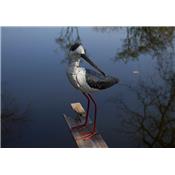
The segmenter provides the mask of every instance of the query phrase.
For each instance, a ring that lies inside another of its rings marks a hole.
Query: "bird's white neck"
[[[70,60],[68,66],[71,67],[79,67],[80,63],[80,59],[76,60]]]
[[[80,62],[80,58],[79,60],[70,60],[68,64],[68,66],[67,73],[70,74],[76,74],[78,69],[79,69]]]

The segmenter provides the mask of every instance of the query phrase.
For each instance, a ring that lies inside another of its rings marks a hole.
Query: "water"
[[[37,28],[25,27],[15,28],[11,27],[7,28],[3,27],[1,37],[2,42],[1,46],[2,56],[2,102],[4,113],[2,123],[2,147],[60,147],[67,148],[76,146],[63,118],[63,113],[69,115],[73,114],[70,108],[70,102],[80,102],[86,107],[86,102],[81,93],[72,87],[67,78],[65,73],[67,64],[67,49],[74,41],[81,41],[85,47],[88,54],[99,67],[106,73],[120,78],[120,83],[109,89],[93,94],[98,105],[98,110],[97,127],[107,143],[111,147],[175,147],[174,131],[175,125],[175,77],[174,36],[175,28],[96,28],[92,27],[66,28],[53,27],[49,28],[43,27]],[[82,65],[91,68],[84,61]],[[13,114],[7,117],[10,112]]]

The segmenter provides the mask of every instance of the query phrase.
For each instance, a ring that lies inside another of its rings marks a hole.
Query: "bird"
[[[95,100],[92,96],[92,93],[95,92],[101,91],[101,90],[109,88],[119,82],[119,79],[115,77],[107,75],[87,56],[86,51],[82,44],[77,42],[70,46],[68,54],[68,60],[67,75],[68,79],[74,88],[78,90],[84,95],[87,100],[87,106],[86,110],[85,121],[80,125],[71,127],[72,130],[76,129],[80,129],[86,127],[88,127],[89,123],[89,116],[90,102],[92,102],[94,106],[94,116],[91,131],[83,133],[82,131],[82,136],[80,139],[88,140],[90,139],[97,134],[97,129],[96,125],[97,121],[97,104]],[[95,70],[85,68],[85,67],[80,66],[80,60],[83,59],[92,66]]]

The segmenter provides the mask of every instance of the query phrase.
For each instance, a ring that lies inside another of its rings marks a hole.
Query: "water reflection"
[[[3,86],[2,91],[1,99],[2,103],[1,110],[1,124],[2,140],[3,146],[5,146],[4,144],[6,139],[10,137],[17,138],[21,135],[20,134],[21,127],[23,127],[25,122],[31,121],[29,115],[31,110],[30,105],[29,105],[24,108],[20,105],[18,103],[15,97],[9,92],[5,86]]]
[[[117,27],[113,26],[115,27],[93,27],[93,29],[97,32],[103,32],[101,33],[108,32],[115,32],[121,30],[119,29],[123,29],[123,27]]]
[[[126,28],[126,37],[123,41],[123,45],[121,51],[118,52],[115,57],[116,60],[121,59],[125,61],[126,62],[130,59],[134,59],[132,60],[138,59],[138,57],[142,54],[150,54],[153,56],[157,56],[161,55],[162,51],[166,50],[168,47],[172,47],[173,45],[172,43],[174,38],[174,34],[175,28],[173,27],[130,27]]]
[[[113,98],[113,102],[122,110],[121,114],[124,119],[123,122],[123,129],[124,127],[126,132],[137,137],[140,144],[140,146],[153,147],[175,147],[175,61],[173,44],[174,32],[174,28],[138,28],[134,29],[128,30],[127,34],[127,39],[123,40],[125,41],[124,50],[119,53],[122,59],[127,60],[131,57],[136,58],[141,54],[148,52],[147,53],[153,54],[153,57],[156,57],[156,68],[154,72],[151,77],[140,77],[138,83],[134,85],[125,85],[125,88],[132,93],[136,95],[137,107],[133,108],[124,101],[124,98]],[[134,97],[133,100],[134,103]]]
[[[150,54],[153,56],[160,56],[165,49],[173,47],[173,41],[174,37],[175,27],[92,27],[93,31],[105,33],[112,32],[116,32],[121,31],[119,30],[125,31],[125,36],[126,36],[122,41],[122,47],[119,51],[117,48],[117,52],[115,56],[114,56],[116,61],[119,60],[126,62],[131,59],[134,60],[138,59],[141,54]],[[56,42],[65,53],[65,57],[67,58],[68,53],[68,50],[73,43],[77,42],[81,42],[81,38],[79,32],[79,28],[77,27],[65,27],[60,30],[58,37],[56,38]]]

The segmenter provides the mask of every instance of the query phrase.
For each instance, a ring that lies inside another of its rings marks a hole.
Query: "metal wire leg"
[[[79,139],[88,140],[92,138],[93,136],[97,134],[96,130],[96,126],[97,112],[97,106],[95,101],[89,93],[88,96],[92,101],[94,104],[95,109],[94,110],[94,118],[92,131],[85,133],[84,136],[83,136],[77,139]]]

